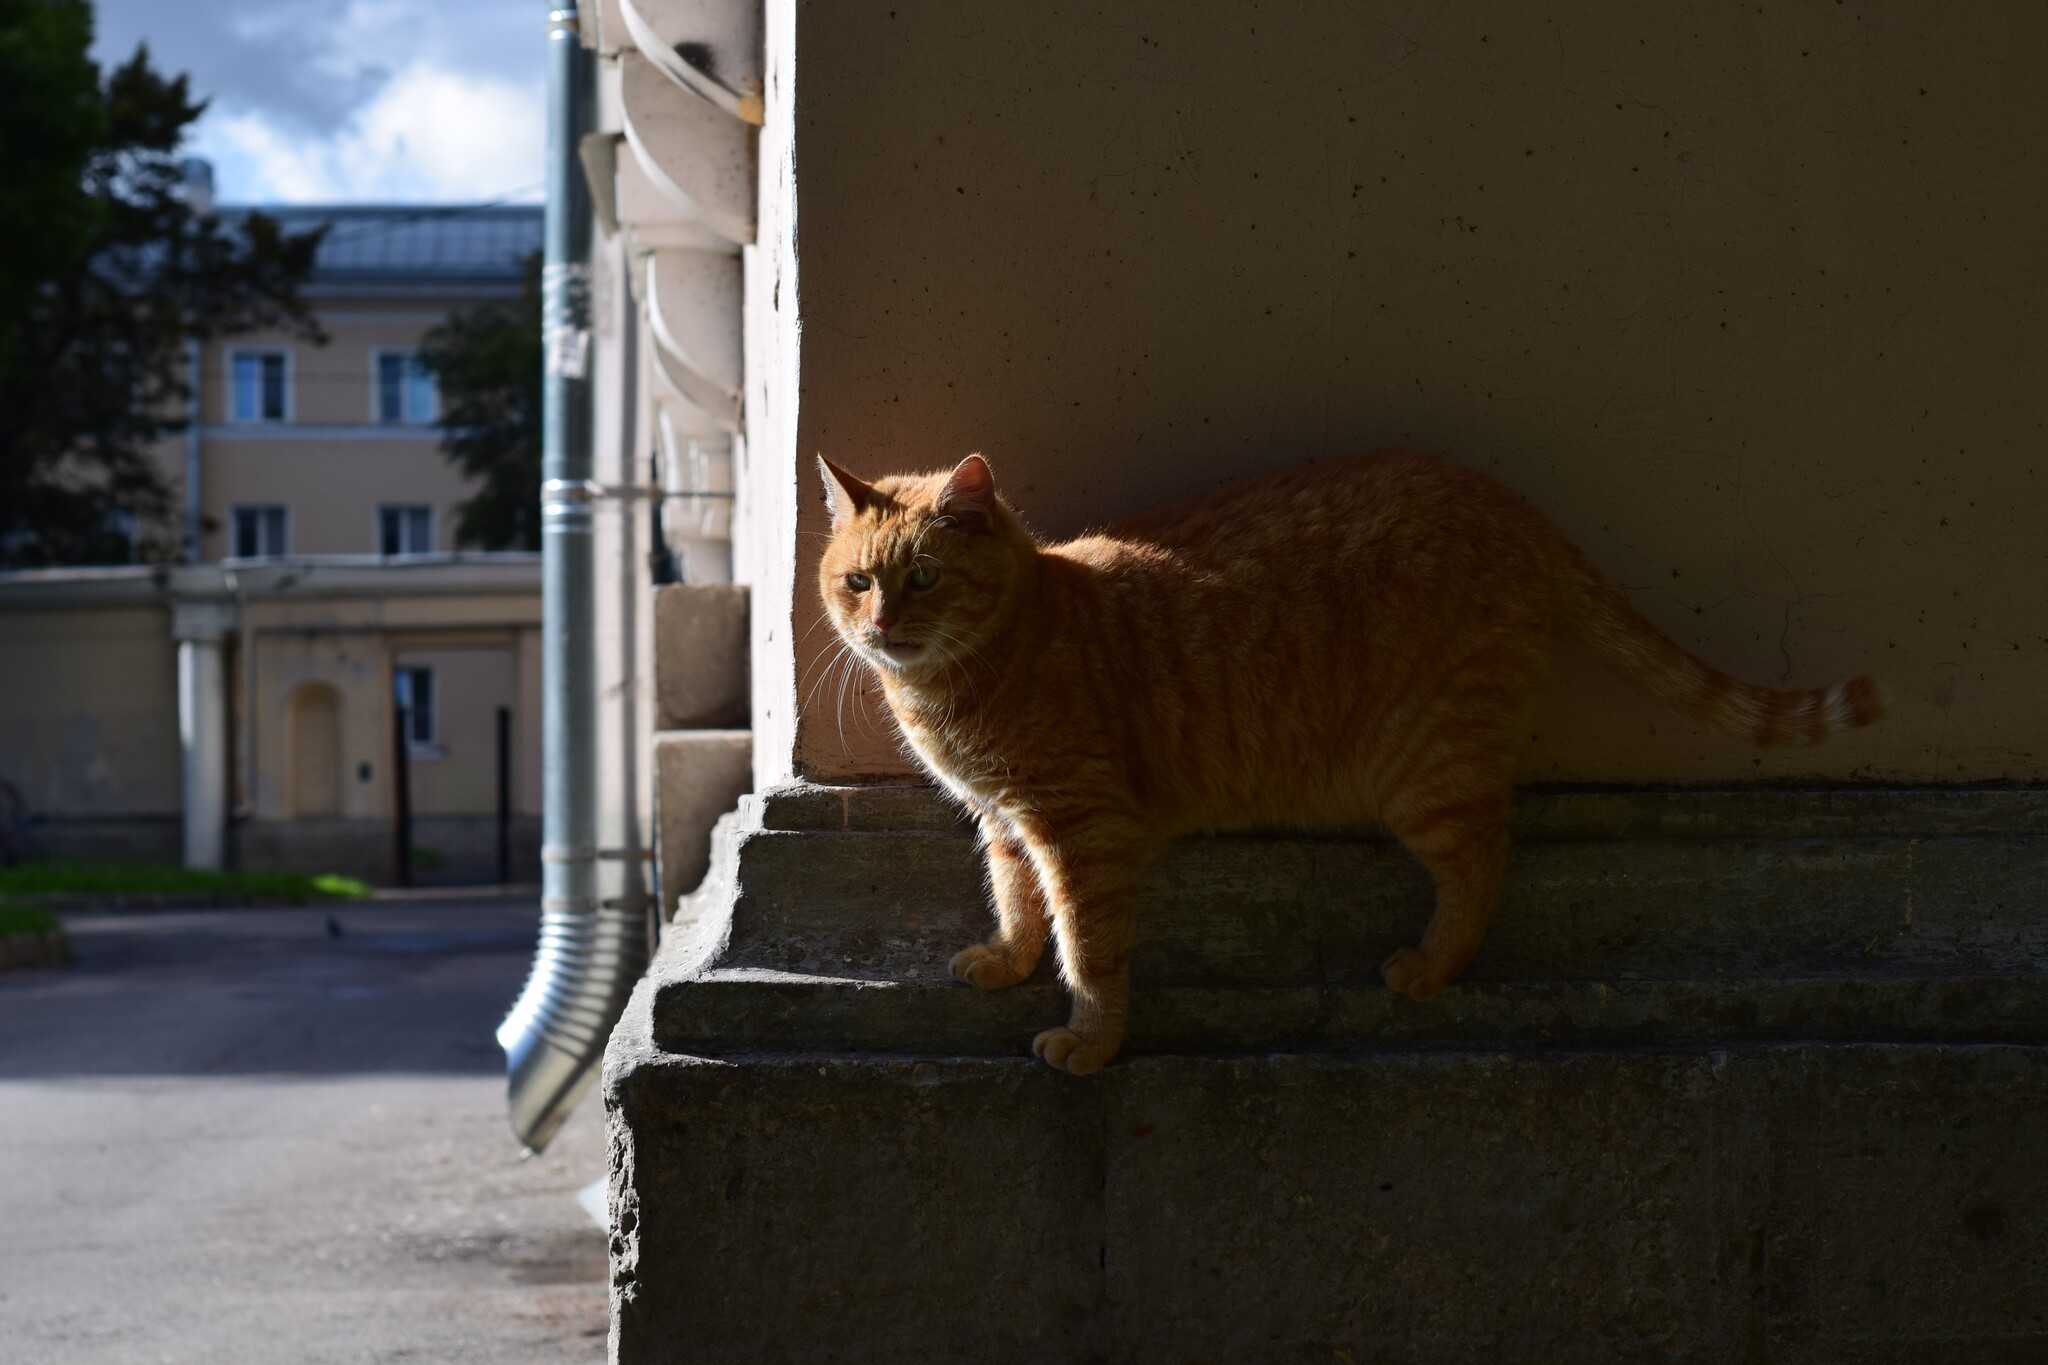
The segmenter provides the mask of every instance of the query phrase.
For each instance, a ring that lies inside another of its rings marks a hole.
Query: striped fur
[[[1866,726],[1882,716],[1885,704],[1879,685],[1867,675],[1821,689],[1774,689],[1740,681],[1682,649],[1645,618],[1574,550],[1566,577],[1563,627],[1568,634],[1593,649],[1623,679],[1684,715],[1727,737],[1763,747],[1816,744],[1838,730]]]
[[[1867,677],[1811,692],[1772,690],[1736,681],[1687,653],[1636,612],[1536,510],[1496,480],[1425,455],[1391,452],[1303,466],[1148,513],[1071,542],[1040,544],[997,496],[987,463],[973,456],[949,473],[863,481],[821,460],[835,527],[819,568],[820,591],[849,658],[872,667],[910,751],[980,820],[998,929],[951,963],[960,979],[989,990],[1023,980],[1052,941],[1075,1004],[1068,1025],[1042,1033],[1033,1047],[1054,1066],[1085,1074],[1113,1057],[1123,1037],[1133,898],[1141,870],[1166,842],[1182,833],[1260,825],[1383,822],[1434,876],[1439,902],[1420,944],[1394,953],[1382,971],[1392,987],[1426,1001],[1459,974],[1477,949],[1499,893],[1514,759],[1559,631],[1585,642],[1631,683],[1717,731],[1760,744],[1809,743],[1882,714],[1881,695]]]

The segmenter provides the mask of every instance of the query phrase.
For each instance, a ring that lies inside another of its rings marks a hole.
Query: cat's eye
[[[908,584],[913,590],[927,591],[936,586],[940,577],[940,569],[934,565],[922,565],[912,569],[907,578]]]
[[[850,573],[845,576],[846,586],[855,593],[864,593],[872,587],[872,581],[868,575],[857,573]]]

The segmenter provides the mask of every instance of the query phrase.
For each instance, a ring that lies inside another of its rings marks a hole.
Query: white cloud
[[[541,177],[544,146],[544,88],[416,61],[396,71],[336,127],[321,132],[253,109],[236,109],[225,101],[203,119],[192,150],[215,161],[220,196],[230,202],[328,202],[366,200],[478,200],[533,186]]]

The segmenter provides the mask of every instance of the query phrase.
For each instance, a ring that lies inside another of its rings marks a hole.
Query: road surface
[[[281,1365],[288,1362],[600,1362],[606,1355],[604,1235],[577,1204],[574,1191],[603,1175],[603,1114],[590,1094],[544,1155],[525,1160],[505,1121],[503,1060],[492,1033],[523,980],[539,915],[535,901],[438,898],[324,908],[66,916],[76,967],[0,973],[0,1363],[121,1362]]]

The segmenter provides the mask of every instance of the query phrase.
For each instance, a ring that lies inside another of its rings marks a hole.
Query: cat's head
[[[991,468],[980,455],[971,455],[948,473],[886,477],[867,484],[820,456],[819,464],[832,517],[832,535],[820,562],[819,591],[841,638],[879,670],[912,680],[975,657],[1001,623],[1033,544],[1021,522],[997,496]]]

